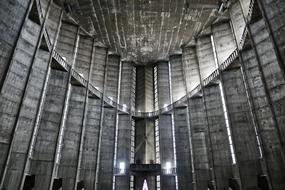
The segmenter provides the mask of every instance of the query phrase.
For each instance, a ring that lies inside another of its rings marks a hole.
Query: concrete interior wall
[[[62,189],[85,189],[112,190],[141,189],[145,178],[150,189],[175,190],[177,185],[179,190],[231,189],[262,189],[261,178],[266,179],[269,190],[285,190],[285,158],[284,137],[285,109],[284,18],[285,3],[278,1],[256,0],[254,4],[245,0],[233,1],[224,14],[227,18],[218,20],[193,39],[190,44],[182,46],[182,53],[169,53],[169,60],[159,60],[146,65],[136,65],[131,61],[122,60],[119,54],[115,53],[71,19],[59,2],[53,2],[49,0],[15,1],[10,0],[0,2],[0,173],[0,189],[12,190],[24,188],[26,176],[35,176],[34,189],[53,189],[56,180],[62,180]],[[142,165],[156,163],[155,119],[158,123],[160,165],[163,172],[166,162],[170,162],[174,169],[171,175],[160,174],[160,188],[156,176],[143,175],[134,177],[134,187],[130,188],[130,171],[132,123],[135,119],[135,164],[138,159]],[[125,175],[115,176],[121,161],[127,166]],[[228,127],[231,133],[231,139],[229,139]],[[159,102],[156,110],[155,101]],[[233,151],[229,144],[233,144]]]

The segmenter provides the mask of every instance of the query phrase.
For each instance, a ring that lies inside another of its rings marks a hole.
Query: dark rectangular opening
[[[56,178],[58,179],[54,179],[52,190],[60,190],[62,187],[62,178]]]
[[[26,175],[25,178],[23,189],[24,190],[32,190],[34,188],[35,184],[35,175]]]

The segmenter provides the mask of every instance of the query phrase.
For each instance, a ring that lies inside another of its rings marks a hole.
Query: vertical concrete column
[[[212,24],[213,42],[216,53],[216,58],[219,66],[220,65],[232,54],[232,53],[237,47],[235,41],[234,36],[232,33],[231,27],[229,22],[227,21],[223,21],[225,22],[220,22],[213,25]]]
[[[273,47],[275,51],[276,57],[278,61],[283,73],[283,77],[285,77],[285,53],[284,48],[285,50],[284,41],[285,43],[284,32],[285,22],[283,18],[284,18],[285,13],[284,8],[285,10],[285,5],[283,2],[275,1],[270,1],[260,0],[262,1],[257,1],[257,2],[262,13],[265,24],[270,38],[272,42]]]
[[[178,189],[184,190],[193,189],[193,182],[192,168],[191,157],[190,142],[189,140],[190,136],[189,125],[188,121],[189,121],[187,110],[187,106],[180,105],[182,106],[174,108],[173,118],[174,122],[175,133],[176,143],[176,154],[177,164],[176,168],[178,181]]]
[[[102,119],[101,131],[102,129],[101,141],[99,150],[100,152],[98,160],[100,160],[99,164],[98,183],[97,189],[99,190],[108,189],[112,189],[113,169],[114,148],[115,140],[115,132],[117,116],[117,109],[104,104]],[[106,67],[106,83],[104,86],[104,96],[108,97],[114,101],[116,101],[118,96],[118,91],[119,69],[120,57],[114,54],[110,54],[108,57],[108,61]]]
[[[202,81],[210,75],[216,70],[216,67],[214,55],[212,46],[211,37],[211,33],[204,35],[199,37],[197,40],[197,54],[199,65],[199,67],[201,78]]]
[[[240,67],[238,62],[222,73],[223,77],[225,92],[226,102],[228,109],[229,118],[231,125],[232,134],[235,146],[235,151],[240,174],[241,182],[243,188],[258,188],[257,178],[257,174],[262,174],[261,168],[259,160],[261,155],[259,148],[258,137],[256,131],[256,126],[254,125],[248,102],[246,91],[243,81],[242,74]]]
[[[283,149],[279,133],[276,127],[276,123],[274,120],[274,116],[272,112],[271,106],[267,96],[264,84],[262,80],[262,76],[258,67],[258,61],[255,56],[255,53],[253,49],[242,50],[242,56],[245,68],[245,74],[248,80],[249,90],[252,96],[253,103],[253,107],[255,111],[257,119],[257,124],[259,128],[259,132],[262,142],[264,153],[264,157],[267,164],[269,177],[271,178],[272,182],[278,190],[280,184],[282,188],[282,183],[280,183],[284,177],[282,174],[284,170],[284,162]]]
[[[194,89],[194,88],[200,84],[200,79],[198,67],[197,57],[196,50],[196,46],[187,46],[189,47],[185,47],[181,50],[183,50],[183,64],[185,80],[186,85],[187,89],[187,92],[189,92]]]
[[[284,142],[285,132],[285,128],[284,124],[285,120],[285,80],[284,75],[282,69],[278,63],[277,55],[275,54],[273,44],[265,27],[265,20],[260,20],[254,23],[249,26],[252,37],[253,42],[255,46],[256,52],[258,59],[261,73],[264,79],[264,84],[267,90],[268,97],[272,106],[272,112],[274,113],[276,120],[276,124],[278,128],[280,135],[281,141],[283,138],[283,144]],[[284,144],[283,146],[283,152],[285,149]]]
[[[131,115],[127,114],[119,114],[118,117],[118,128],[117,149],[116,168],[119,168],[120,164],[124,163],[126,172],[128,171],[130,163],[131,147],[131,140],[132,120]],[[122,62],[121,72],[120,97],[119,103],[124,106],[130,108],[132,107],[132,102],[130,101],[132,97],[133,73],[133,71],[134,63],[130,62]],[[116,176],[116,184],[115,189],[118,190],[122,190],[129,189],[130,183],[130,178],[128,174],[124,174],[121,176]]]
[[[243,185],[240,181],[240,171],[239,162],[236,161],[236,146],[240,146],[236,142],[235,137],[236,137],[233,133],[232,127],[235,123],[231,122],[231,118],[229,115],[228,101],[225,95],[225,91],[227,90],[224,86],[225,79],[223,74],[220,68],[219,69],[220,65],[224,63],[230,55],[234,52],[237,47],[234,37],[232,33],[231,26],[228,21],[221,21],[211,25],[212,34],[213,33],[211,37],[214,55],[215,55],[215,59],[219,72],[220,76],[219,77],[220,81],[219,85],[220,87],[221,95],[223,106],[224,114],[226,121],[226,125],[227,133],[229,140],[229,144],[231,153],[231,157],[233,166],[233,176],[229,184],[232,188],[234,182],[243,189]]]
[[[2,129],[0,138],[2,143],[0,145],[1,149],[0,170],[1,171],[0,186],[1,190],[5,186],[10,186],[7,180],[5,185],[6,175],[9,178],[14,174],[20,178],[22,173],[21,166],[23,168],[32,131],[32,126],[24,129],[22,124],[23,119],[27,118],[27,122],[33,122],[34,115],[25,117],[31,111],[30,109],[36,108],[36,105],[29,105],[28,100],[34,98],[34,102],[38,103],[38,94],[34,97],[29,97],[28,94],[29,94],[28,90],[36,86],[35,77],[36,79],[35,73],[37,69],[42,72],[46,71],[49,54],[46,52],[39,49],[42,42],[43,33],[48,14],[50,8],[51,0],[49,3],[47,14],[45,14],[44,21],[41,25],[29,19],[26,19],[22,27],[20,35],[15,48],[16,48],[12,55],[9,66],[4,76],[3,81],[1,81],[0,104],[0,111],[1,127]],[[39,86],[34,88],[37,93],[43,83],[42,78],[39,78]],[[41,67],[37,59],[42,59],[46,63]],[[14,188],[15,186],[19,186],[19,184],[13,184],[10,188]],[[22,148],[19,148],[22,142]],[[25,130],[25,134],[21,132]]]
[[[136,69],[136,95],[135,99],[136,105],[135,104],[136,111],[147,112],[153,111],[154,109],[154,92],[153,90],[154,86],[153,67],[151,66],[137,66]]]
[[[71,84],[72,78],[72,71],[76,62],[77,57],[78,53],[78,49],[80,37],[80,28],[78,27],[76,34],[76,39],[74,49],[74,54],[72,62],[70,68],[68,72],[68,83],[66,89],[62,113],[60,120],[59,130],[57,136],[56,142],[55,153],[53,164],[52,173],[50,182],[49,187],[50,190],[54,188],[56,179],[59,178],[59,169],[61,161],[63,151],[62,148],[64,139],[64,135],[66,131],[67,123],[67,114],[69,106],[70,97],[71,97],[72,88]]]
[[[100,126],[100,119],[102,108],[102,104],[103,100],[93,95],[89,94],[88,100],[88,104],[86,106],[87,113],[86,114],[84,142],[83,143],[82,158],[80,172],[80,181],[84,180],[84,188],[89,189],[94,189],[95,184],[96,168],[97,164],[98,146]],[[99,45],[95,43],[93,46],[93,58],[91,63],[89,83],[99,88],[103,88],[104,82],[104,75],[105,71],[104,68],[106,63],[107,57],[107,48],[98,46]]]
[[[215,173],[216,185],[217,189],[229,188],[228,179],[233,177],[232,172],[232,164],[230,148],[225,119],[222,103],[220,89],[218,84],[211,84],[208,86],[204,87],[204,93],[205,103],[207,111],[207,117],[211,139],[213,158],[213,168]]]
[[[175,135],[175,139],[177,139],[176,144],[177,173],[178,183],[178,188],[183,190],[184,189],[193,189],[193,181],[191,155],[191,147],[189,138],[190,138],[188,111],[186,105],[182,104],[174,108],[173,113],[173,120]],[[186,94],[186,88],[184,76],[182,59],[182,55],[172,55],[170,57],[171,83],[172,103],[178,100]]]
[[[49,189],[50,186],[52,186],[51,182],[54,176],[54,163],[59,162],[58,157],[57,149],[58,145],[58,141],[62,136],[61,129],[62,121],[64,113],[64,109],[68,92],[69,81],[71,77],[70,73],[63,70],[59,70],[55,67],[52,67],[49,77],[47,81],[47,88],[45,94],[45,101],[42,109],[42,113],[37,115],[42,118],[35,124],[38,125],[38,133],[37,138],[35,142],[33,154],[33,159],[31,163],[31,173],[36,175],[35,184],[35,188],[42,188]],[[76,37],[78,33],[78,29],[74,27],[74,33],[70,37],[72,41],[73,38],[73,45],[67,48],[70,48],[74,55],[76,52]],[[58,40],[58,46],[61,47],[61,42],[62,41]],[[49,146],[49,149],[45,148]]]
[[[34,151],[33,155],[33,159],[31,163],[31,173],[35,175],[35,189],[43,189],[48,190],[50,181],[52,176],[52,171],[54,159],[56,152],[55,152],[58,134],[59,132],[59,127],[65,98],[65,94],[67,89],[68,81],[68,73],[60,70],[51,69],[50,78],[48,82],[47,93],[46,91],[45,103],[43,108],[42,117],[39,124],[38,136],[35,143]]]
[[[264,122],[258,121],[260,136],[263,143],[264,155],[267,167],[269,178],[271,178],[273,189],[280,189],[284,188],[284,182],[285,176],[281,174],[281,170],[284,170],[284,130],[283,119],[284,121],[283,97],[281,91],[284,91],[284,75],[280,66],[277,55],[274,52],[272,41],[266,28],[265,21],[261,17],[261,13],[255,3],[253,10],[254,19],[251,23],[247,21],[245,13],[243,11],[244,20],[246,20],[249,37],[252,49],[248,49],[242,55],[245,64],[246,73],[249,83],[249,88],[254,88],[259,90],[259,93],[250,89],[254,102],[253,104],[256,110],[258,120],[264,120],[266,116],[266,127]],[[270,145],[274,144],[274,150]],[[250,60],[250,64],[246,65],[246,64]],[[251,73],[254,69],[256,73]],[[257,99],[257,97],[264,97],[262,98]],[[255,107],[262,107],[258,109]]]
[[[188,108],[190,124],[191,136],[192,147],[194,168],[196,187],[198,189],[206,189],[211,183],[211,175],[209,171],[211,164],[211,158],[208,151],[210,150],[211,146],[208,134],[208,130],[207,116],[205,112],[205,107],[203,97],[203,91],[199,92],[195,96],[187,100],[188,102]],[[183,64],[185,69],[185,73],[184,71],[186,85],[189,92],[201,83],[200,78],[200,73],[197,56],[196,44],[192,44],[191,46],[185,47],[183,49]]]
[[[39,123],[41,116],[45,100],[46,93],[51,70],[51,66],[53,58],[52,59],[53,54],[52,52],[54,51],[56,46],[62,22],[63,10],[59,9],[54,9],[55,15],[58,15],[59,10],[60,14],[57,18],[57,22],[53,25],[56,26],[56,33],[55,37],[53,41],[49,41],[52,43],[51,44],[46,70],[42,74],[40,71],[36,70],[35,74],[36,78],[41,77],[43,83],[41,87],[38,92],[39,98],[38,103],[31,103],[29,102],[30,105],[37,105],[37,109],[34,109],[35,113],[35,117],[31,124],[32,128],[33,126],[31,137],[29,140],[29,143],[27,151],[27,155],[25,159],[24,168],[22,171],[21,178],[22,179],[18,181],[21,181],[19,189],[22,189],[26,182],[30,174],[30,167],[33,156],[33,153],[37,136],[38,135]],[[41,65],[45,65],[43,60],[40,60],[39,63]],[[35,92],[33,90],[29,90],[34,96]],[[36,83],[40,82],[37,78]],[[41,46],[42,47],[46,50],[47,50],[45,47]],[[31,115],[33,118],[33,114],[28,114]],[[23,124],[26,125],[26,122]],[[49,39],[44,39],[47,40]],[[39,51],[41,50],[40,48]]]
[[[179,55],[171,55],[169,59],[170,59],[171,73],[171,77],[172,101],[174,102],[178,100],[186,94],[186,87],[185,87],[182,63],[182,56],[181,54]]]
[[[135,102],[135,110],[138,111],[145,111],[145,74],[144,67],[142,66],[136,66],[136,88],[135,93],[136,91]]]
[[[153,67],[151,66],[146,66],[145,69],[145,111],[148,112],[153,111],[154,109],[154,80]]]
[[[188,98],[189,113],[190,117],[191,135],[193,147],[193,157],[196,183],[196,187],[198,190],[207,189],[211,183],[210,165],[209,149],[210,144],[209,142],[207,126],[206,115],[204,107],[204,102],[202,96],[197,95],[189,99]]]
[[[165,168],[167,162],[171,163],[171,167],[175,167],[174,153],[173,140],[172,122],[172,118],[171,114],[163,114],[159,116],[158,120],[159,134],[159,142],[160,162],[163,170]],[[169,70],[169,66],[168,62],[158,62],[157,65],[157,81],[158,105],[160,109],[171,103],[170,91]],[[160,176],[161,189],[170,190],[174,190],[176,187],[175,180],[175,176],[169,176],[162,174],[161,178]]]
[[[88,179],[85,179],[84,174],[85,174],[84,161],[85,140],[87,135],[86,133],[88,112],[89,96],[91,96],[91,92],[89,91],[93,65],[94,60],[95,56],[95,38],[91,38],[88,40],[91,40],[91,44],[89,60],[88,61],[87,59],[85,64],[82,65],[86,66],[82,68],[85,73],[88,74],[87,79],[87,85],[85,89],[84,105],[83,110],[83,114],[81,128],[80,134],[79,147],[77,153],[77,158],[78,156],[77,163],[76,172],[74,188],[75,189],[86,188],[84,187],[90,185],[90,180],[92,185],[92,180]],[[78,57],[80,57],[80,52]],[[87,184],[88,182],[88,185],[84,185]],[[85,57],[84,54],[83,57]]]
[[[58,171],[58,177],[63,179],[62,187],[68,189],[72,189],[76,185],[77,163],[79,162],[78,157],[78,152],[80,148],[80,141],[81,133],[83,122],[84,112],[85,96],[87,95],[87,91],[84,87],[77,84],[72,84],[71,88],[70,97],[68,104],[68,109],[66,114],[65,131],[63,135],[63,141],[62,145],[61,158]],[[87,37],[81,35],[79,40],[76,59],[74,65],[74,69],[81,74],[84,78],[88,79],[89,70],[90,66],[90,62],[92,55],[93,38]]]

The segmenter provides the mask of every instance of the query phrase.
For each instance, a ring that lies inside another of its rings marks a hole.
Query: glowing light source
[[[143,187],[142,190],[148,190],[148,187],[146,179],[144,179]]]
[[[170,174],[171,172],[171,166],[172,168],[171,162],[166,162],[165,168],[166,170],[166,174]]]
[[[124,174],[125,172],[125,162],[120,162],[119,165],[119,172],[120,174]]]

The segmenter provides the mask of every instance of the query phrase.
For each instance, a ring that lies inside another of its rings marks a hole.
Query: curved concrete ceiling
[[[64,5],[66,10],[88,31],[92,34],[101,39],[103,43],[114,51],[120,53],[123,59],[145,64],[149,62],[155,62],[158,60],[168,59],[169,54],[177,53],[181,51],[181,46],[190,42],[193,36],[198,34],[205,26],[215,18],[221,0],[66,0]]]

